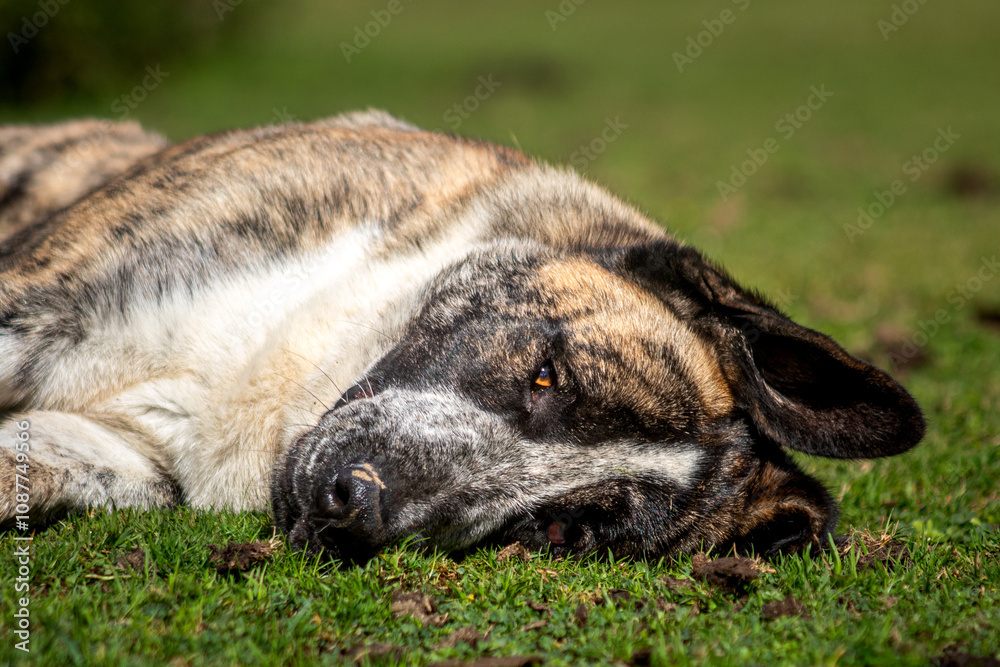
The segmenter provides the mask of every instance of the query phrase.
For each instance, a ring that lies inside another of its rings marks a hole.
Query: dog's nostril
[[[334,487],[334,492],[331,498],[335,503],[339,503],[340,506],[348,506],[350,502],[352,494],[351,491],[351,485],[349,478],[345,478],[344,474],[339,474]]]
[[[320,513],[332,519],[340,519],[347,518],[357,509],[359,504],[363,503],[365,494],[362,489],[353,488],[360,485],[358,480],[352,476],[350,470],[346,469],[337,475],[336,479],[332,485],[318,494],[317,501],[317,507]]]
[[[317,514],[330,521],[331,525],[343,528],[357,528],[363,530],[373,524],[380,524],[381,492],[385,487],[374,467],[368,463],[348,465],[341,468],[331,482],[317,490],[316,501]]]
[[[314,488],[314,503],[308,518],[313,531],[310,537],[324,546],[335,557],[348,562],[364,562],[390,541],[383,519],[383,493],[387,490],[378,469],[368,462],[355,462],[341,467],[333,475],[330,467],[322,483]]]
[[[342,501],[336,489],[336,484],[332,491],[317,493],[317,509],[321,515],[331,518],[338,518],[342,516],[346,506],[346,502]]]
[[[364,502],[365,491],[359,487],[363,485],[363,481],[354,476],[351,468],[347,467],[341,470],[336,476],[332,485],[324,489],[320,489],[317,495],[316,502],[319,513],[331,519],[346,519],[357,509],[357,505]]]

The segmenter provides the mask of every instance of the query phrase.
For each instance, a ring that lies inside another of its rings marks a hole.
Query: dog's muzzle
[[[329,532],[342,545],[346,537],[362,551],[376,549],[387,541],[381,514],[381,496],[385,486],[374,467],[369,462],[342,467],[328,485],[318,487],[315,501],[316,519],[321,537]]]
[[[363,563],[370,559],[390,541],[385,528],[382,513],[384,484],[374,466],[366,462],[356,462],[342,467],[333,475],[326,475],[313,486],[311,502],[305,509],[275,494],[275,517],[279,526],[287,532],[292,547],[314,553],[322,549],[347,564]]]
[[[497,417],[449,393],[393,388],[372,391],[368,381],[352,390],[291,448],[275,475],[272,488],[272,504],[277,526],[288,535],[292,548],[324,553],[347,564],[365,562],[396,539],[411,536],[446,549],[462,548],[484,537],[508,520],[511,510],[519,506],[523,485],[509,480],[524,469],[514,433]]]

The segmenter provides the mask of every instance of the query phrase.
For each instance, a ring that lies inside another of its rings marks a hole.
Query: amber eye
[[[555,381],[555,374],[552,368],[551,362],[547,362],[541,366],[534,381],[533,390],[537,390],[552,387]]]

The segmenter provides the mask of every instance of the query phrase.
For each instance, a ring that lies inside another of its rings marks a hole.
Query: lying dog
[[[610,550],[621,556],[659,555],[712,546],[771,554],[825,541],[837,518],[829,493],[785,456],[788,448],[826,457],[878,457],[902,452],[921,440],[924,424],[918,405],[895,381],[817,332],[799,326],[628,206],[570,172],[537,163],[509,148],[420,130],[379,112],[366,112],[321,121],[206,136],[173,146],[131,124],[82,122],[0,128],[0,408],[7,413],[0,427],[0,520],[96,506],[159,508],[183,501],[198,508],[267,509],[295,546],[361,562],[392,541],[411,534],[447,550],[514,541],[555,552]]]

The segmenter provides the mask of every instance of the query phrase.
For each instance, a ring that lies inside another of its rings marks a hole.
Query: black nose
[[[333,530],[325,531],[324,539],[332,542],[341,551],[378,549],[384,542],[384,528],[381,515],[381,494],[385,487],[376,469],[369,463],[357,463],[342,467],[330,483],[319,489],[316,500],[317,518]]]

